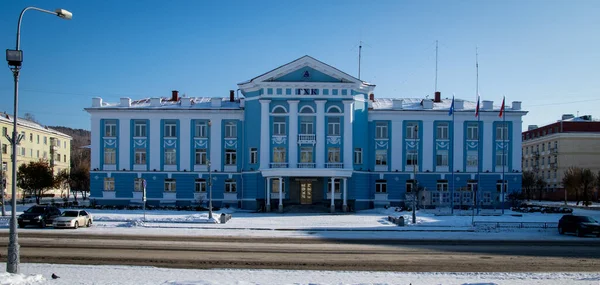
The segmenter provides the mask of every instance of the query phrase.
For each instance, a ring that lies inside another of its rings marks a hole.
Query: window
[[[164,124],[164,137],[177,137],[177,127],[176,123],[170,122]]]
[[[362,148],[355,148],[354,151],[354,164],[362,164],[363,162],[363,153]]]
[[[30,142],[33,142],[33,133],[30,133],[30,137],[29,138]]]
[[[277,147],[273,148],[273,162],[276,163],[285,163],[286,161],[286,149],[282,147]]]
[[[545,150],[545,144],[541,143],[543,144],[540,146],[542,146],[541,151],[544,152]]]
[[[334,189],[335,193],[340,193],[340,182],[339,180],[335,180],[334,185]],[[327,190],[328,193],[331,193],[331,180],[328,179]]]
[[[479,134],[478,127],[478,123],[476,122],[470,122],[468,123],[467,124],[467,140],[478,140],[478,132]]]
[[[177,161],[176,153],[176,149],[172,148],[168,148],[164,150],[164,164],[167,165],[176,165]]]
[[[134,192],[142,192],[143,190],[143,179],[141,178],[135,178],[134,181]]]
[[[26,148],[24,147],[22,147],[20,148],[21,152],[21,156],[25,156],[26,152]]]
[[[273,120],[273,135],[286,135],[286,125],[285,118],[283,117],[274,117]]]
[[[300,162],[303,163],[312,163],[313,161],[313,148],[311,147],[301,147],[300,152]]]
[[[114,178],[104,178],[104,191],[114,191],[115,189]]]
[[[230,193],[235,193],[237,191],[236,188],[236,181],[232,179],[228,179],[226,180],[225,181],[225,192]]]
[[[377,180],[376,183],[376,193],[386,193],[387,191],[387,184],[386,180]]]
[[[236,154],[236,150],[234,149],[226,149],[225,154],[225,165],[236,165],[237,163]]]
[[[39,158],[40,156],[40,152],[38,149],[36,152],[36,157]]]
[[[338,117],[328,117],[328,135],[331,136],[339,136],[340,134],[340,118]]]
[[[258,162],[258,152],[257,148],[250,148],[250,164],[257,164]]]
[[[63,162],[67,162],[67,160],[66,155],[63,155]]]
[[[206,138],[207,136],[207,126],[206,122],[202,122],[196,121],[194,128],[194,137],[199,138]]]
[[[237,124],[234,122],[228,122],[225,126],[225,137],[228,138],[237,138]]]
[[[105,129],[104,136],[107,137],[116,137],[116,121],[107,121],[105,122],[104,131]]]
[[[7,154],[7,146],[6,144],[2,144],[2,154]]]
[[[302,121],[300,125],[300,134],[314,134],[313,124],[312,122]]]
[[[8,166],[7,162],[2,162],[2,169],[0,170],[5,171],[7,171],[7,164]]]
[[[436,153],[436,165],[439,166],[448,166],[448,156],[449,158],[448,151],[446,150],[437,150]]]
[[[8,132],[7,127],[3,127],[2,130],[2,135],[4,136],[8,135]]]
[[[502,180],[498,180],[496,185],[496,189],[498,193],[502,192]],[[504,193],[506,193],[507,189],[507,182],[505,179],[504,186]]]
[[[116,164],[116,149],[114,148],[105,148],[104,151],[104,164],[112,165]]]
[[[67,149],[65,148],[67,148],[67,143],[65,140],[63,143],[63,148]]]
[[[164,192],[175,192],[176,190],[176,183],[175,179],[165,179],[164,188]]]
[[[141,148],[139,149],[135,149],[134,156],[134,164],[138,165],[142,165],[146,164],[146,150],[145,148]]]
[[[200,148],[202,149],[195,149],[195,159],[194,164],[197,165],[203,165],[207,164],[207,150],[204,148]]]
[[[387,165],[387,150],[376,150],[375,159],[376,157],[376,165]]]
[[[436,139],[449,139],[449,124],[444,122],[437,124],[436,133]]]
[[[499,167],[506,166],[507,166],[507,154],[506,152],[498,151],[496,153],[496,166],[501,166]]]
[[[467,191],[468,191],[472,192],[477,191],[477,181],[475,180],[468,180],[467,185]]]
[[[508,127],[506,123],[498,123],[496,127],[496,140],[505,140],[509,139],[508,134]]]
[[[376,139],[387,139],[388,137],[388,124],[385,122],[377,122],[376,125]]]
[[[43,153],[43,158],[46,159],[47,157],[47,153],[45,150]]]
[[[147,135],[147,127],[145,122],[141,121],[135,121],[134,126],[134,137],[146,137]]]
[[[406,126],[406,130],[405,137],[408,139],[418,139],[418,126],[416,122],[408,122]]]
[[[437,191],[448,191],[448,181],[446,180],[438,180],[437,183],[436,187]]]
[[[279,192],[279,179],[272,179],[271,186],[272,192],[277,193]],[[282,192],[285,192],[286,187],[285,186],[285,180],[282,180],[282,188],[281,186]]]
[[[411,180],[407,180],[405,185],[406,187],[406,193],[413,193],[413,189],[415,185],[415,180],[409,179]]]
[[[329,147],[328,150],[328,162],[331,163],[338,163],[341,161],[340,158],[340,148],[338,147]]]
[[[46,138],[44,135],[43,140],[44,145],[47,145],[47,136]]]
[[[416,149],[411,149],[406,151],[406,164],[407,166],[411,165],[416,166],[418,163],[418,154]]]
[[[477,167],[478,165],[478,153],[479,152],[475,151],[470,150],[472,151],[467,151],[466,161],[467,167]]]
[[[40,142],[40,135],[37,135],[36,141],[38,145]]]
[[[199,193],[202,192],[206,192],[207,185],[206,180],[207,179],[195,179],[195,192]]]

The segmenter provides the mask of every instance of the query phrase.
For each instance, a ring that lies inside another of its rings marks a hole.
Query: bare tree
[[[571,197],[575,196],[576,205],[578,205],[580,200],[581,176],[581,168],[572,166],[568,168],[565,172],[562,180],[565,190]]]
[[[531,199],[531,195],[533,191],[536,186],[536,182],[535,175],[533,172],[529,171],[524,171],[522,174],[522,188],[524,189],[525,193],[524,192],[526,200],[530,200]]]
[[[539,179],[535,180],[535,185],[538,192],[538,197],[539,201],[542,201],[542,197],[544,190],[545,189],[547,184],[542,178],[537,178]]]
[[[590,169],[586,168],[581,171],[581,175],[580,182],[581,180],[582,201],[584,206],[587,206],[591,204],[591,196],[594,185],[596,181],[596,177],[595,175]]]

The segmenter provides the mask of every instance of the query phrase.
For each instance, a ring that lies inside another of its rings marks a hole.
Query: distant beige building
[[[600,170],[600,122],[592,120],[591,116],[583,116],[575,118],[571,115],[564,115],[562,120],[542,127],[530,126],[529,130],[522,133],[522,149],[523,153],[522,164],[523,171],[530,171],[547,182],[547,190],[556,194],[549,194],[548,197],[564,198],[562,179],[566,170],[572,166],[588,168],[597,175]]]
[[[55,174],[65,169],[69,170],[70,166],[70,146],[72,138],[69,136],[31,121],[20,118],[17,120],[18,126],[17,130],[23,137],[20,143],[17,147],[17,162],[18,166],[33,161],[37,161],[43,159],[47,160],[53,168]],[[11,160],[12,150],[11,144],[6,138],[7,134],[11,138],[13,130],[13,117],[6,114],[0,114],[0,129],[2,130],[1,145],[0,149],[2,170],[6,181],[6,193],[9,198],[11,196],[12,182],[12,164]],[[64,188],[62,189],[54,189],[47,192],[49,194],[55,194],[55,198],[68,195],[68,189]],[[19,198],[22,193],[21,189],[17,188]]]

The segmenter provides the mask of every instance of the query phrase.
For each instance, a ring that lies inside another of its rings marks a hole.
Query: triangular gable
[[[274,78],[271,80],[267,80],[265,81],[280,82],[338,82],[346,80],[344,79],[340,80],[317,70],[308,66],[306,66],[276,78]]]

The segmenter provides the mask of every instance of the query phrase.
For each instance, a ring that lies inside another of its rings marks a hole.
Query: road
[[[21,262],[108,265],[137,265],[195,269],[216,268],[297,269],[314,270],[357,270],[413,272],[540,272],[597,271],[600,266],[600,243],[592,239],[574,242],[482,241],[456,241],[370,240],[351,241],[345,240],[274,238],[206,237],[95,235],[53,232],[49,233],[20,233]],[[4,231],[0,236],[0,258],[6,262],[6,247],[9,235]]]

